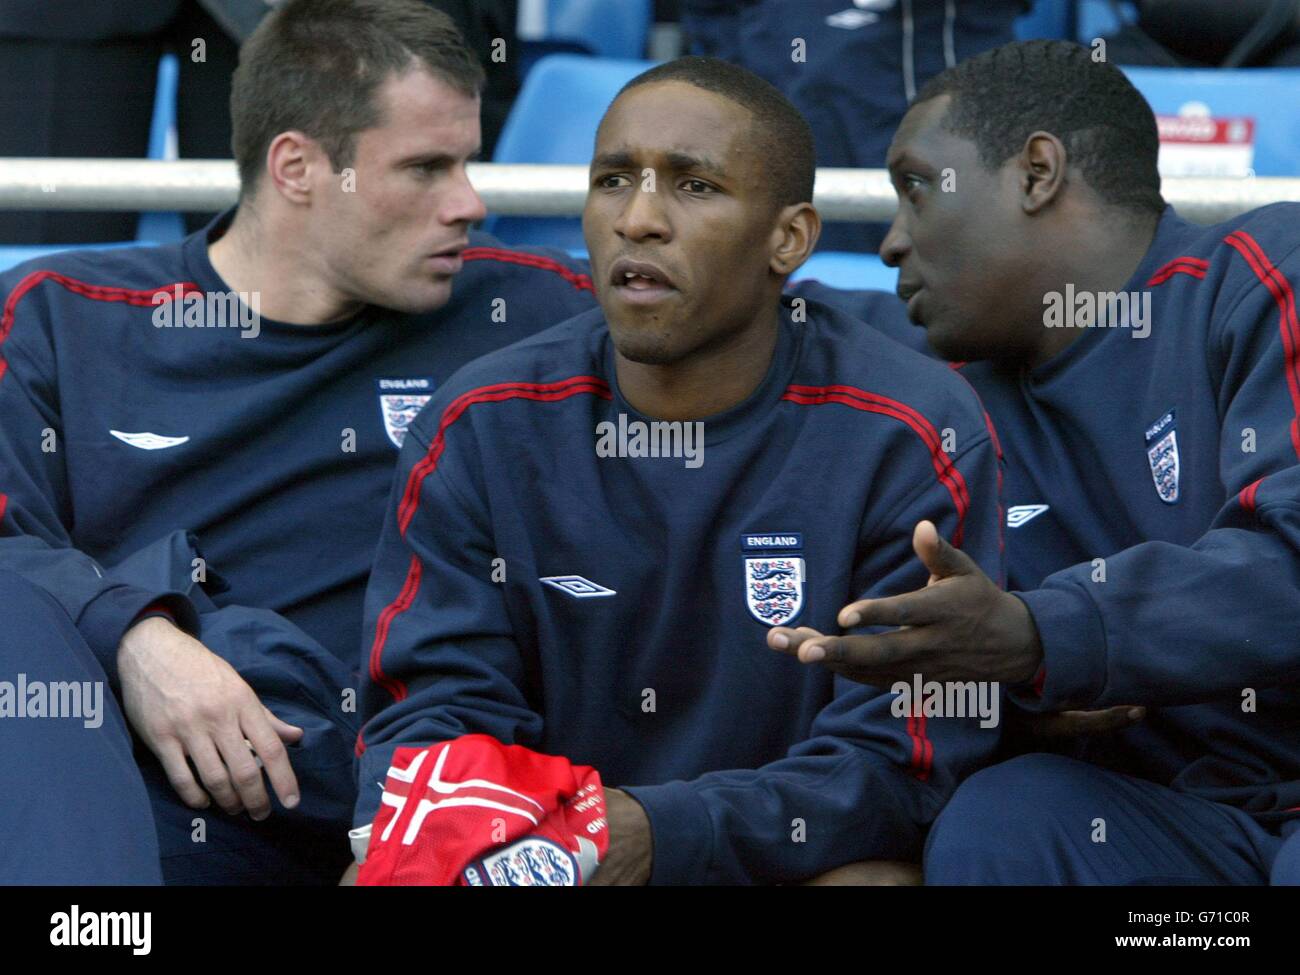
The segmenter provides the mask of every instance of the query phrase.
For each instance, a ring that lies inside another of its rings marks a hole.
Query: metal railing
[[[0,209],[187,211],[217,211],[235,203],[239,187],[236,166],[230,161],[158,161],[131,159],[52,159],[0,158]],[[477,163],[469,166],[470,179],[491,213],[498,215],[559,216],[580,214],[586,194],[588,173],[586,166]],[[1186,219],[1211,224],[1271,202],[1300,200],[1300,178],[1165,178],[1163,195]],[[818,169],[814,202],[826,221],[878,221],[891,219],[897,202],[884,169]]]

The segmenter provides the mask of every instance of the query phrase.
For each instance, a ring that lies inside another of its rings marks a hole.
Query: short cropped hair
[[[770,192],[777,207],[812,201],[816,165],[813,136],[810,126],[793,104],[777,89],[753,72],[717,58],[686,56],[658,65],[635,77],[620,90],[619,95],[642,85],[660,82],[678,81],[721,95],[745,109],[752,118],[752,149],[767,165]]]
[[[1066,148],[1069,163],[1077,167],[1090,187],[1107,203],[1129,210],[1158,214],[1164,208],[1157,165],[1159,141],[1153,110],[1120,69],[1107,62],[1094,60],[1092,49],[1071,42],[1055,40],[1034,40],[1006,44],[971,57],[931,79],[918,94],[913,105],[946,95],[953,96],[941,125],[949,132],[975,142],[982,162],[992,170],[1022,150],[1030,133],[1040,130],[1056,135]]]
[[[231,93],[232,147],[241,179],[241,199],[255,193],[271,142],[284,131],[299,130],[321,144],[336,172],[352,164],[358,132],[384,123],[376,92],[388,78],[420,67],[465,96],[478,96],[484,82],[484,70],[448,15],[419,0],[289,0],[266,17],[242,47]]]

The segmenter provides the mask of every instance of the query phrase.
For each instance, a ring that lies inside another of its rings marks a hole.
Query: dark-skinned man
[[[571,883],[593,880],[594,836],[607,845],[595,884],[800,882],[849,863],[915,856],[926,826],[966,771],[988,759],[997,741],[996,715],[930,718],[901,712],[894,697],[768,652],[763,636],[776,622],[826,627],[849,598],[903,592],[925,581],[910,552],[912,525],[927,518],[989,572],[1000,571],[996,448],[975,395],[948,369],[821,305],[781,297],[782,284],[812,251],[821,225],[811,203],[814,152],[806,123],[777,91],[747,71],[710,58],[683,58],[652,69],[625,86],[599,127],[583,224],[601,307],[466,368],[421,412],[405,444],[367,598],[358,825],[359,883],[514,883],[551,874]],[[592,813],[592,768],[605,784],[606,811],[561,841],[572,862],[559,871],[554,833],[532,825],[540,815]],[[681,450],[646,451],[645,436],[679,432]],[[554,770],[554,755],[578,764],[537,786],[540,763]]]
[[[1281,847],[1300,821],[1300,641],[1300,331],[1292,282],[1300,269],[1300,206],[1278,203],[1211,228],[1188,224],[1163,204],[1157,170],[1157,130],[1150,108],[1120,72],[1074,44],[1039,41],[1008,45],[961,64],[924,88],[899,129],[888,158],[900,208],[880,254],[900,271],[898,291],[935,352],[958,363],[991,412],[1007,457],[1009,594],[1002,592],[966,557],[919,525],[915,545],[932,583],[913,594],[846,605],[837,622],[901,627],[884,635],[828,637],[774,630],[770,645],[874,684],[917,671],[937,680],[988,679],[1012,683],[1013,699],[1031,711],[1145,705],[1145,719],[1117,733],[1082,739],[1073,755],[1026,754],[976,774],[960,788],[930,834],[924,861],[927,883],[1258,883],[1268,881]]]

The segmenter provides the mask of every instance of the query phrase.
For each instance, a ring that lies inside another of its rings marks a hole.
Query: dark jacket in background
[[[180,73],[176,113],[179,155],[191,159],[231,158],[230,81],[238,60],[238,44],[198,0],[0,0],[0,153],[6,156],[68,158],[141,158],[147,154],[159,59],[169,49],[179,54]],[[483,157],[489,158],[518,90],[516,34],[517,0],[428,0],[450,16],[485,67],[487,79],[482,98]],[[0,244],[88,244],[134,240],[139,217],[135,211],[0,211]],[[190,55],[195,38],[206,41],[206,60],[196,63]],[[494,39],[505,40],[506,62],[491,61]],[[206,223],[211,214],[185,214],[191,232]]]
[[[814,133],[818,167],[882,168],[889,142],[916,92],[931,78],[962,59],[1013,40],[1013,21],[1029,7],[1024,0],[868,0],[856,4],[849,0],[682,0],[682,20],[692,53],[719,57],[752,70],[782,91],[809,121]],[[836,223],[824,225],[819,250],[875,251],[884,236],[885,224]],[[793,39],[805,41],[805,61],[793,61]]]
[[[111,0],[0,0],[0,37],[59,40],[97,41],[115,38],[144,36],[158,32],[174,18],[183,0],[128,0],[122,3]]]
[[[428,0],[431,4],[450,16],[456,24],[469,48],[477,55],[487,75],[481,98],[482,158],[491,160],[493,149],[520,88],[520,80],[517,70],[520,49],[516,37],[518,0]],[[491,61],[493,43],[498,37],[505,41],[506,59],[503,63]]]

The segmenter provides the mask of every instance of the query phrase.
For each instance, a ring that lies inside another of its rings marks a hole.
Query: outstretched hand
[[[893,626],[899,629],[873,635],[827,636],[809,628],[772,628],[767,636],[769,647],[795,656],[805,664],[819,663],[857,682],[885,687],[899,680],[910,682],[918,673],[926,680],[969,680],[1017,683],[1032,680],[1042,663],[1042,649],[1036,626],[1025,604],[996,585],[971,558],[943,539],[930,521],[921,521],[915,528],[912,547],[931,575],[925,588],[898,596],[857,601],[842,608],[837,621],[845,630],[865,626]]]

